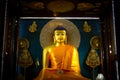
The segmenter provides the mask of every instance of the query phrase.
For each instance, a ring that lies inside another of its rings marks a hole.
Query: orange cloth
[[[65,69],[72,70],[76,72],[80,72],[80,69],[78,57],[78,53],[76,49],[72,46],[68,45],[62,45],[60,46],[54,47],[49,55],[49,58],[51,62],[51,68],[58,69]]]
[[[41,70],[41,71],[35,80],[90,80],[86,78],[81,75],[80,73],[79,58],[77,50],[73,46],[67,45],[62,45],[60,46],[59,46],[52,48],[51,52],[49,53],[48,57],[51,63],[50,68],[45,68]]]
[[[56,69],[46,68],[47,69],[42,69],[38,76],[33,80],[91,80],[87,78],[86,78],[79,74],[76,74],[75,72],[67,70],[62,70],[62,72],[60,72],[60,71]]]

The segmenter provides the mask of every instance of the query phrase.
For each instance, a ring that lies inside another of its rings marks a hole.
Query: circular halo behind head
[[[67,31],[67,43],[76,47],[77,49],[79,47],[80,43],[80,33],[78,29],[75,24],[74,25],[71,21],[63,19],[57,19],[49,21],[47,24],[45,24],[41,31],[40,36],[40,43],[42,47],[43,48],[44,48],[53,44],[54,44],[53,37],[53,32],[56,27],[60,26],[64,27]]]

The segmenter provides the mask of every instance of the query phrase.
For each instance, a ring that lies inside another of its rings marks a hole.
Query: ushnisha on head
[[[67,30],[62,26],[57,26],[54,30],[54,34],[53,39],[54,37],[54,41],[55,45],[57,43],[61,43],[59,44],[63,43],[66,44],[67,42]]]
[[[57,30],[63,30],[67,31],[66,28],[65,28],[62,26],[57,26],[54,30],[54,31]]]

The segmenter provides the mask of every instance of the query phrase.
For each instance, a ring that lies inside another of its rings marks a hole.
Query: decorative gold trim
[[[93,36],[90,41],[90,43],[91,47],[95,49],[99,49],[100,47],[100,38],[97,36]]]
[[[95,8],[95,7],[92,3],[88,3],[82,2],[84,3],[78,3],[77,5],[77,9],[81,11],[85,11],[88,10]]]
[[[48,3],[47,8],[52,11],[55,12],[63,12],[61,13],[66,12],[73,10],[74,8],[74,4],[72,2],[68,1],[60,0],[56,0],[58,1],[50,1],[52,2]]]
[[[32,8],[30,9],[40,10],[45,8],[45,6],[43,2],[34,1],[29,3],[22,1],[22,5],[25,7]]]
[[[83,27],[83,31],[86,32],[90,32],[92,30],[90,24],[89,26],[87,21],[84,21]]]
[[[20,38],[19,41],[19,49],[28,49],[29,47],[29,41],[28,40],[24,38]]]
[[[37,25],[36,21],[33,21],[32,25],[30,25],[28,30],[30,31],[28,32],[33,32],[37,31]]]
[[[28,49],[29,47],[29,41],[25,38],[21,38],[19,41],[19,47],[21,55],[20,54],[19,63],[23,68],[26,68],[32,65],[33,64],[33,60]]]
[[[94,68],[100,65],[100,59],[96,50],[92,48],[91,49],[87,57],[86,64],[91,67]]]

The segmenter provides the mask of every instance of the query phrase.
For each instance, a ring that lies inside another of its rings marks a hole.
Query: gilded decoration
[[[89,66],[93,68],[98,67],[96,66],[100,65],[100,59],[96,50],[95,49],[91,49],[87,57],[86,64]]]
[[[33,21],[32,25],[29,26],[29,32],[36,32],[37,30],[37,25],[36,21]]]
[[[98,67],[96,66],[100,65],[100,59],[96,50],[99,49],[100,41],[99,42],[99,37],[97,36],[93,36],[90,40],[91,49],[89,53],[88,54],[86,62],[87,65],[93,68]]]
[[[21,50],[30,48],[29,47],[29,41],[26,39],[19,39],[19,49]]]
[[[73,10],[74,8],[74,4],[72,2],[68,1],[60,0],[56,0],[58,1],[50,1],[52,2],[48,3],[47,8],[52,11],[55,12],[63,12],[61,13],[66,12]]]
[[[99,49],[100,41],[99,42],[99,37],[97,36],[93,36],[90,40],[91,49],[88,54],[86,61],[86,64],[93,69],[93,80],[95,80],[94,69],[96,67],[100,65],[101,64],[99,54],[98,56],[97,49]]]
[[[21,55],[20,54],[19,63],[23,68],[26,68],[33,64],[33,62],[32,58],[28,49],[29,47],[29,41],[28,40],[24,38],[25,39],[20,39],[19,42],[19,47]]]
[[[86,32],[90,32],[92,30],[90,24],[89,26],[87,21],[84,21],[83,27],[83,31]]]
[[[22,6],[33,9],[38,10],[44,9],[45,7],[44,3],[42,2],[35,1],[27,3],[28,2],[21,1],[22,5]]]
[[[93,36],[90,41],[90,43],[91,47],[95,49],[99,49],[100,47],[100,40],[98,36]]]
[[[78,3],[77,5],[77,9],[81,11],[85,11],[88,10],[95,8],[95,7],[92,3],[88,3],[82,2],[84,3]]]

